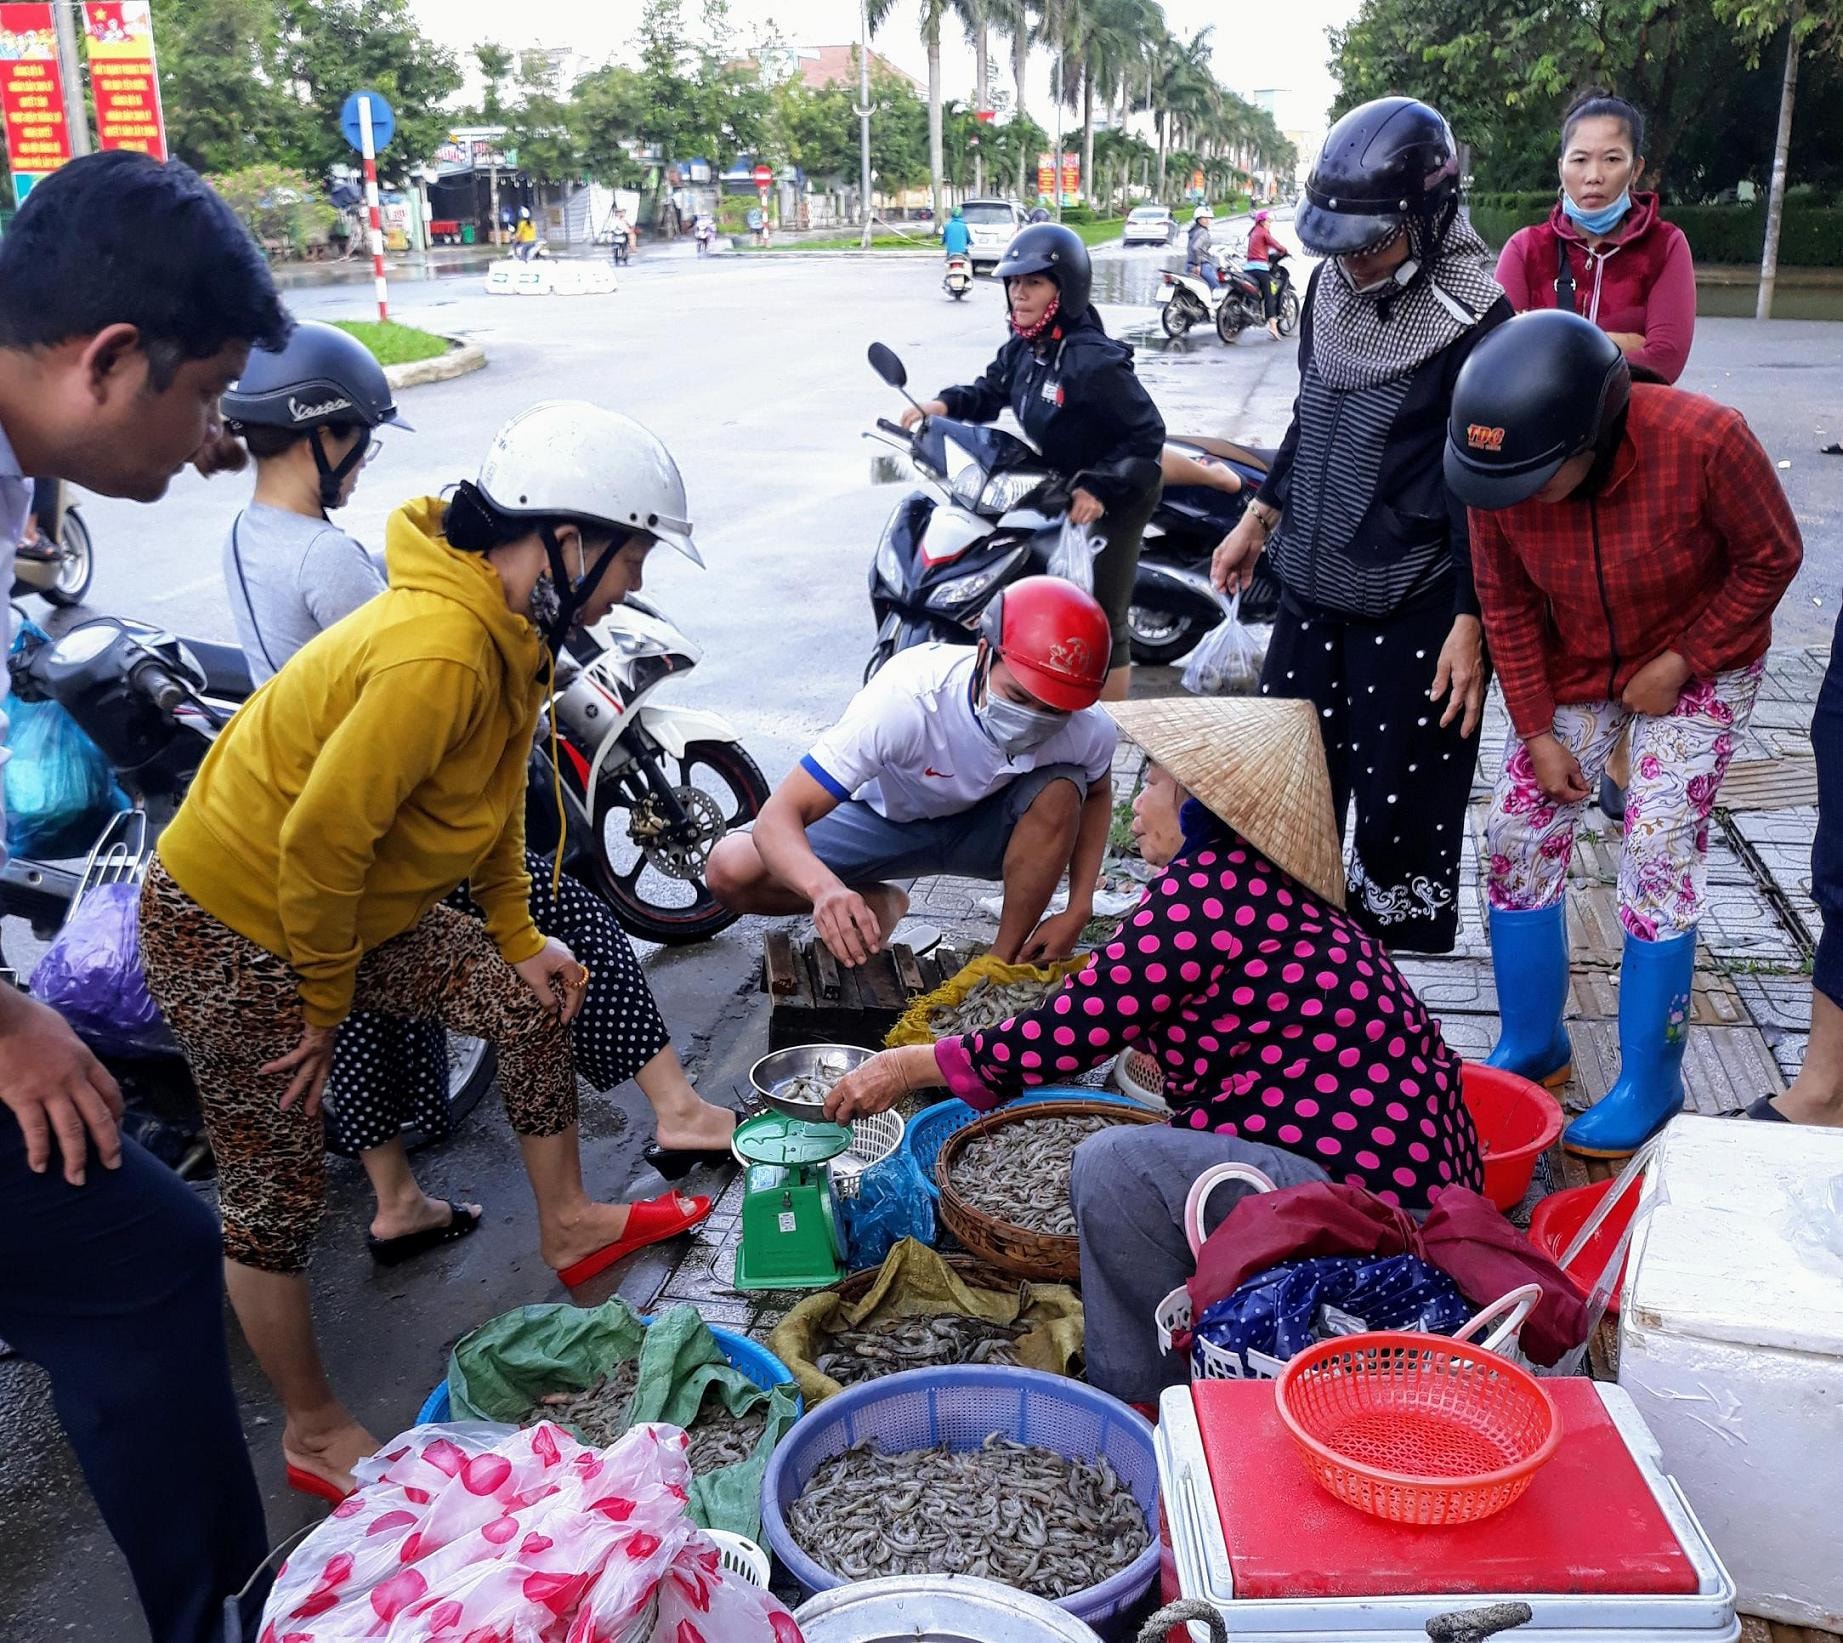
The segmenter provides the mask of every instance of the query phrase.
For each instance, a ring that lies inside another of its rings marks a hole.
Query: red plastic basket
[[[1547,1392],[1530,1373],[1502,1358],[1434,1336],[1388,1330],[1320,1341],[1292,1359],[1276,1382],[1277,1410],[1311,1475],[1336,1498],[1382,1519],[1420,1526],[1453,1525],[1486,1519],[1513,1503],[1560,1444],[1560,1422]]]

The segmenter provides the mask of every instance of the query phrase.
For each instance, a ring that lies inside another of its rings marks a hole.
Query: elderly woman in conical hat
[[[1150,1317],[1157,1298],[1186,1280],[1193,1265],[1181,1221],[1191,1182],[1216,1163],[1251,1163],[1280,1186],[1330,1178],[1358,1185],[1412,1212],[1423,1212],[1435,1187],[1482,1185],[1479,1143],[1461,1096],[1460,1061],[1380,943],[1348,916],[1323,748],[1310,703],[1190,698],[1106,704],[1110,715],[1152,761],[1134,808],[1134,833],[1145,860],[1164,869],[1109,943],[1035,1009],[985,1030],[880,1054],[834,1088],[827,1115],[843,1119],[885,1109],[911,1090],[943,1086],[982,1111],[1039,1087],[1064,1084],[1128,1049],[1156,1061],[1170,1113],[1168,1126],[1114,1126],[1078,1148],[1071,1191],[1080,1238],[1089,1379],[1128,1401],[1147,1402],[1186,1376],[1182,1362],[1160,1356]],[[1231,1183],[1211,1197],[1212,1221],[1227,1213],[1240,1189]]]

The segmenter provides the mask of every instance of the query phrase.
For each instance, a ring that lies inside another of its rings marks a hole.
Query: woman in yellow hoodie
[[[568,1024],[580,1007],[588,972],[531,922],[523,845],[525,766],[557,651],[574,623],[596,621],[639,584],[645,555],[660,540],[695,558],[682,481],[665,446],[632,420],[582,402],[537,405],[501,428],[475,482],[397,510],[386,529],[389,589],[310,642],[226,727],[161,843],[142,898],[142,947],[150,987],[192,1062],[219,1173],[228,1291],[244,1331],[286,1409],[283,1445],[291,1485],[336,1500],[351,1488],[351,1467],[377,1445],[332,1393],[315,1346],[305,1269],[326,1193],[320,1105],[337,1026],[355,1007],[441,1022],[497,1046],[501,1087],[537,1202],[541,1254],[567,1284],[581,1283],[630,1251],[698,1224],[710,1200],[673,1194],[639,1205],[599,1204],[582,1185]],[[440,905],[465,880],[485,924]]]

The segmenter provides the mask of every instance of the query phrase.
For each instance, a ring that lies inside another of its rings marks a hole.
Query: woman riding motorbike
[[[1247,270],[1261,287],[1264,313],[1269,334],[1279,341],[1279,300],[1276,288],[1274,261],[1289,254],[1269,227],[1271,213],[1265,208],[1254,210],[1246,251]]]
[[[228,1290],[244,1330],[286,1409],[282,1441],[291,1485],[338,1499],[375,1441],[332,1391],[315,1345],[306,1268],[327,1187],[319,1109],[339,1026],[356,1007],[445,1024],[497,1046],[501,1089],[537,1202],[541,1256],[568,1286],[584,1281],[634,1249],[694,1226],[710,1213],[708,1197],[607,1205],[583,1187],[578,1141],[576,1077],[568,1031],[591,978],[575,955],[532,923],[523,845],[527,760],[558,652],[573,624],[597,620],[632,588],[655,542],[694,553],[681,478],[665,446],[631,420],[582,402],[552,402],[527,410],[500,429],[474,483],[399,508],[386,531],[390,588],[305,646],[222,732],[165,834],[141,897],[142,947],[149,988],[192,1063],[218,1168]],[[465,880],[485,922],[441,904]]]
[[[1094,594],[1109,617],[1115,660],[1102,699],[1125,699],[1130,671],[1128,615],[1142,532],[1160,497],[1164,424],[1133,371],[1131,347],[1109,338],[1091,304],[1092,271],[1087,247],[1072,229],[1045,222],[1022,229],[1011,241],[995,269],[1005,286],[1011,337],[975,384],[945,389],[938,398],[903,412],[903,425],[912,427],[928,414],[986,424],[1008,407],[1051,466],[1073,484],[1069,520],[1094,525],[1103,543],[1094,565]]]
[[[1312,170],[1295,225],[1306,249],[1324,257],[1307,290],[1301,326],[1301,384],[1291,426],[1258,497],[1216,551],[1211,574],[1218,589],[1249,584],[1257,554],[1270,549],[1284,599],[1262,674],[1262,694],[1310,698],[1320,711],[1340,831],[1353,796],[1357,818],[1348,874],[1352,914],[1396,950],[1443,952],[1456,940],[1462,845],[1486,682],[1481,626],[1470,566],[1466,511],[1447,490],[1441,458],[1454,378],[1480,336],[1511,313],[1488,269],[1487,249],[1459,215],[1459,155],[1446,120],[1425,104],[1395,96],[1360,106],[1334,125]]]
[[[223,415],[257,460],[256,492],[225,541],[224,571],[238,636],[256,683],[266,682],[308,641],[384,591],[386,580],[363,546],[332,523],[327,513],[348,503],[382,425],[403,428],[385,373],[366,346],[335,326],[303,321],[280,352],[258,351],[223,401]],[[411,1171],[402,1137],[410,1129],[437,1138],[447,1133],[451,1069],[444,1027],[356,1011],[338,1035],[325,1103],[333,1146],[362,1163],[377,1199],[367,1243],[374,1258],[389,1266],[474,1230],[480,1207],[428,1197]],[[578,1068],[597,1090],[613,1090],[632,1077],[652,1107],[659,1141],[647,1160],[675,1180],[700,1156],[726,1157],[732,1114],[699,1100],[674,1049],[631,945],[606,903],[567,875],[553,888],[550,862],[527,852],[532,918],[542,932],[563,940],[593,973],[571,1035]]]

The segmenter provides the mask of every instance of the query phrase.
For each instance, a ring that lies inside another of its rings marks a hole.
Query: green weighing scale
[[[746,1164],[740,1242],[736,1252],[733,1281],[737,1290],[815,1288],[832,1285],[845,1275],[845,1239],[838,1206],[839,1189],[834,1185],[832,1161],[853,1147],[854,1133],[849,1125],[793,1118],[775,1111],[739,1123],[733,1135],[732,1150]],[[856,1187],[854,1175],[845,1178],[847,1195]]]

